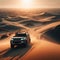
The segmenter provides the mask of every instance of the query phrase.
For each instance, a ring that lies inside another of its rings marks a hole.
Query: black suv
[[[28,33],[16,33],[15,37],[14,35],[10,42],[11,46],[11,48],[14,48],[16,46],[20,46],[18,45],[25,46],[30,45],[30,37]]]

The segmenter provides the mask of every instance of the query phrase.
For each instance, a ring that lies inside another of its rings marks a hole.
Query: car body
[[[11,46],[11,48],[14,48],[14,46],[26,46],[30,44],[30,37],[28,33],[16,33],[15,36],[14,35],[10,42]]]

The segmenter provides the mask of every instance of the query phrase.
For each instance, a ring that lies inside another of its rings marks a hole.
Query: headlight
[[[12,38],[11,40],[13,40]]]
[[[20,39],[22,40],[26,40],[26,37],[22,38]]]
[[[21,40],[24,40],[24,38],[21,38]]]
[[[26,40],[26,37],[24,37],[24,40]]]

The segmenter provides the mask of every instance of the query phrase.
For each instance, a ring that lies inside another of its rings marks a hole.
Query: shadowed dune
[[[48,40],[52,42],[59,43],[60,45],[60,25],[57,26],[48,30],[44,33],[43,34],[41,37],[44,37]]]
[[[6,32],[10,32],[20,30],[24,28],[15,26],[11,25],[8,25],[2,24],[1,28],[0,26],[0,31],[1,33]]]
[[[60,15],[56,15],[55,18],[52,18],[51,21],[60,21]]]
[[[20,29],[19,27],[11,25],[8,25],[2,28],[8,31],[12,31]]]
[[[34,16],[31,18],[38,19],[42,19],[47,18],[55,15],[45,12],[42,13],[42,14],[35,16]]]
[[[28,27],[34,27],[38,26],[42,24],[41,22],[32,20],[27,20],[29,21],[24,21],[19,23],[22,24]]]
[[[27,18],[21,17],[12,17],[10,18],[6,18],[7,21],[16,22],[27,20]]]
[[[58,13],[57,15],[50,13],[45,12],[42,14],[31,17],[37,20],[42,20],[49,17],[55,16],[55,17],[50,19],[50,21],[60,21],[60,15]],[[49,20],[48,18],[47,23]]]

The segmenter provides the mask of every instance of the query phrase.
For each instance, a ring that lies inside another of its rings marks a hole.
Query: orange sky
[[[32,8],[60,8],[60,0],[31,0],[32,1],[32,4],[30,4]],[[21,6],[23,3],[21,2],[22,0],[0,0],[0,8],[7,8],[8,7],[8,8],[21,8],[22,6]],[[27,3],[26,5],[28,5]],[[23,6],[24,6],[24,5]]]

